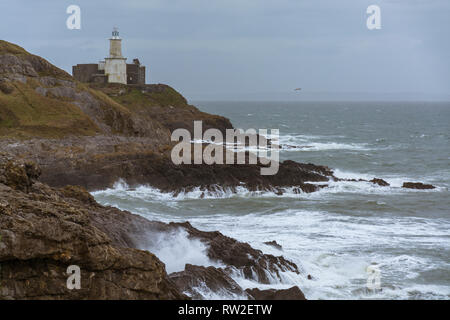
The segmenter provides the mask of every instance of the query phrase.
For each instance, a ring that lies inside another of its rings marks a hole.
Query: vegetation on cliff
[[[70,136],[116,135],[150,137],[157,139],[163,144],[168,144],[171,129],[183,127],[191,128],[193,119],[204,120],[212,127],[231,128],[231,123],[223,117],[206,114],[189,105],[184,97],[168,85],[152,85],[132,86],[114,84],[102,85],[88,85],[77,81],[64,71],[54,66],[44,59],[29,53],[17,45],[0,40],[0,137],[27,139],[32,138],[64,138]]]

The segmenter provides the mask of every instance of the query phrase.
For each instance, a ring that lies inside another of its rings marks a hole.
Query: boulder
[[[173,273],[169,275],[170,279],[174,282],[178,289],[182,292],[189,295],[193,299],[205,299],[205,293],[216,298],[231,298],[235,299],[240,298],[245,298],[248,296],[241,287],[230,277],[226,273],[223,269],[210,266],[211,267],[193,266],[195,265],[186,264],[184,271]]]
[[[431,189],[435,189],[435,186],[434,186],[430,184],[425,184],[418,182],[404,182],[402,186],[403,188],[414,189],[424,190]]]
[[[92,206],[92,200],[81,190],[68,188],[62,191],[54,189],[34,180],[40,171],[32,164],[12,160],[2,163],[0,156],[0,259],[1,263],[0,276],[0,299],[187,299],[168,278],[164,264],[155,256],[149,252],[117,245],[109,235],[94,226],[90,216],[108,214],[106,209],[100,205]],[[81,269],[81,289],[70,290],[67,286],[67,268],[74,265]]]
[[[277,249],[282,250],[282,246],[279,244],[274,240],[272,241],[264,242],[264,244],[271,246]]]
[[[370,183],[376,184],[380,186],[390,186],[390,184],[384,180],[383,179],[375,178],[369,181],[372,182]]]
[[[306,300],[306,299],[302,291],[296,286],[288,289],[275,290],[277,289],[261,290],[257,288],[244,290],[255,300]]]

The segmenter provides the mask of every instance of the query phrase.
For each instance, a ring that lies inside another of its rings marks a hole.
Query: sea
[[[272,276],[271,284],[265,285],[245,279],[237,273],[233,278],[244,288],[287,288],[298,285],[308,299],[450,299],[450,102],[252,102],[198,101],[193,103],[202,111],[222,115],[230,119],[235,128],[279,129],[281,146],[290,146],[281,150],[280,159],[330,166],[337,177],[353,179],[381,178],[390,183],[390,187],[383,187],[365,182],[330,182],[328,187],[314,193],[298,194],[287,192],[280,196],[270,192],[251,192],[241,187],[236,194],[226,191],[208,194],[200,199],[201,190],[175,195],[161,192],[149,185],[131,188],[120,180],[112,188],[93,192],[97,202],[127,210],[152,220],[169,221],[190,221],[193,226],[202,230],[220,232],[270,254],[283,256],[299,265],[300,273],[282,272],[282,280]],[[182,271],[186,263],[208,266],[221,266],[220,261],[209,261],[204,243],[188,239],[185,233],[180,232],[152,242],[152,247],[146,248],[154,253],[165,263],[168,272]],[[226,299],[245,298],[209,291],[203,287],[197,289],[205,299]],[[413,190],[400,187],[407,181],[433,184],[437,188],[432,190]],[[281,250],[263,243],[273,240],[282,245]]]

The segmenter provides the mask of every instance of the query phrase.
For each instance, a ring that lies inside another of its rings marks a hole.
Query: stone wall
[[[76,64],[78,65],[72,67],[72,71],[73,77],[77,80],[81,82],[92,82],[92,76],[98,73],[98,64]]]
[[[105,70],[99,70],[99,64],[78,64],[72,67],[72,73],[74,78],[80,82],[91,83],[93,82],[98,83],[108,83],[139,84],[146,84],[146,67],[136,63],[126,65],[125,60],[119,59],[107,59],[107,62],[105,66]]]
[[[145,66],[141,66],[137,64],[127,64],[127,84],[145,84]]]

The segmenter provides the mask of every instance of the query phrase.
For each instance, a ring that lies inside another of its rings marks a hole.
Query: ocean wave
[[[432,285],[420,287],[414,283],[423,271],[446,268],[441,263],[410,253],[412,248],[425,250],[422,239],[426,239],[427,246],[449,247],[447,233],[448,223],[435,219],[421,219],[413,217],[357,217],[318,211],[306,211],[295,209],[289,209],[272,215],[254,214],[242,216],[231,215],[216,217],[220,222],[214,223],[210,217],[197,217],[191,221],[197,228],[215,229],[220,224],[221,232],[239,240],[250,243],[255,248],[274,255],[281,255],[297,264],[301,269],[300,275],[287,271],[280,271],[281,278],[268,276],[271,284],[267,285],[260,284],[256,281],[247,279],[237,271],[231,276],[241,287],[248,288],[257,287],[261,289],[274,288],[283,289],[296,285],[300,287],[309,299],[345,299],[355,297],[371,299],[384,298],[406,299],[418,297],[427,298],[440,298],[450,295],[450,287]],[[382,292],[375,292],[367,289],[367,266],[377,264],[381,272],[381,280]],[[262,244],[269,239],[274,239],[284,247],[282,251]],[[311,281],[307,277],[308,273],[312,275]],[[379,251],[374,248],[384,248]]]
[[[369,182],[375,176],[367,174],[360,174],[335,170],[335,176],[341,179],[363,179],[369,181],[335,181],[331,180],[324,182],[308,182],[312,184],[327,186],[312,193],[306,193],[295,187],[274,188],[274,190],[263,190],[253,191],[248,189],[245,184],[232,188],[216,185],[212,186],[207,190],[203,188],[197,187],[189,191],[175,192],[164,192],[151,186],[143,185],[133,188],[129,187],[122,179],[114,184],[113,188],[91,192],[94,196],[103,198],[112,197],[126,201],[133,199],[148,201],[159,201],[164,202],[170,205],[180,201],[204,199],[206,200],[217,199],[244,198],[309,198],[316,199],[327,195],[342,194],[397,194],[420,193],[447,192],[448,187],[438,186],[434,189],[427,190],[407,189],[402,187],[403,182],[416,180],[405,177],[380,177],[388,182],[391,186],[382,186]],[[278,189],[283,191],[282,195],[279,194]]]
[[[178,229],[169,233],[163,232],[158,233],[153,231],[148,233],[146,238],[137,245],[139,249],[149,251],[156,255],[161,261],[165,263],[167,272],[169,273],[183,271],[186,264],[189,264],[208,267],[208,266],[223,267],[219,262],[213,261],[207,256],[207,247],[204,243],[197,239],[193,239],[189,238],[187,232],[182,229]]]
[[[328,141],[331,139],[335,140],[339,140],[346,137],[340,136],[323,136],[311,135],[289,134],[279,135],[279,142],[281,146],[283,151],[316,151],[339,150],[353,150],[365,151],[373,149],[366,143],[348,143],[336,141]],[[270,134],[267,138],[271,138]]]

